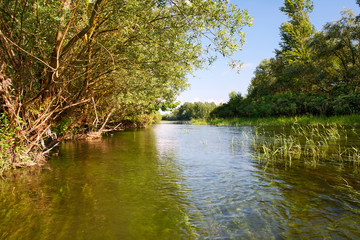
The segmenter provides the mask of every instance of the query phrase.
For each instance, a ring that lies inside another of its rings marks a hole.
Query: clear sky
[[[247,94],[247,89],[254,74],[255,69],[263,59],[274,57],[274,50],[279,48],[280,39],[279,30],[281,23],[287,21],[287,17],[278,9],[283,5],[283,0],[231,0],[231,3],[238,5],[239,8],[248,10],[249,14],[254,18],[252,27],[246,27],[244,30],[246,34],[246,42],[242,50],[233,57],[234,58],[241,61],[244,65],[239,75],[227,65],[228,60],[220,58],[211,66],[206,70],[195,71],[195,77],[190,76],[189,79],[190,88],[181,94],[177,99],[183,103],[186,102],[203,101],[213,101],[217,103],[228,101],[228,96],[231,91],[239,92],[243,95]],[[341,11],[346,8],[352,9],[358,16],[360,9],[355,0],[313,0],[314,6],[314,10],[310,15],[310,20],[317,30],[321,30],[323,25],[329,22],[335,21],[341,18]]]

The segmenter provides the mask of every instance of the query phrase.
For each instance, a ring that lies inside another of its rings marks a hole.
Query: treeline
[[[209,102],[202,103],[204,102],[196,102],[192,103],[188,102],[186,102],[179,107],[173,110],[170,114],[164,115],[162,116],[162,120],[177,121],[188,121],[192,119],[204,119],[209,117],[211,112],[218,106],[213,102],[209,103]]]
[[[249,97],[244,98],[240,94],[232,93],[229,101],[213,110],[210,114],[210,118],[223,118],[246,117],[254,118],[265,117],[291,116],[310,115],[321,115],[325,116],[346,115],[360,113],[360,92],[348,94],[330,95],[325,93],[320,95],[312,93],[304,94],[300,94],[289,91],[282,93],[277,93],[273,95],[267,95],[255,98]]]
[[[309,19],[308,15],[313,9],[312,1],[306,0],[285,0],[281,11],[289,17],[289,21],[282,24],[280,28],[281,42],[274,58],[263,60],[256,70],[248,90],[248,95],[243,98],[240,94],[230,93],[230,101],[211,112],[211,118],[219,117],[223,118],[232,117],[259,117],[304,115],[308,114],[315,115],[324,115],[328,116],[360,113],[360,21],[359,16],[355,16],[351,10],[342,11],[342,17],[339,21],[327,23],[321,31],[316,32]]]
[[[242,46],[244,42],[242,27],[251,24],[251,19],[247,12],[225,1],[149,0],[144,1],[68,0],[59,1],[33,0],[24,1],[2,0],[0,6],[0,168],[13,167],[39,162],[48,151],[62,140],[75,135],[104,132],[121,128],[125,125],[141,126],[152,120],[158,110],[172,107],[177,95],[187,87],[187,75],[194,70],[202,67],[215,58],[210,53],[230,56]],[[211,45],[202,46],[203,38],[209,38]]]

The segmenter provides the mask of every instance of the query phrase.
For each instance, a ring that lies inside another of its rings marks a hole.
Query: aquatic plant
[[[253,138],[254,157],[267,168],[271,164],[283,164],[287,166],[291,166],[295,160],[315,167],[323,161],[329,161],[344,164],[350,163],[356,168],[360,167],[360,152],[359,147],[346,144],[348,140],[348,129],[341,125],[337,124],[326,125],[322,124],[310,125],[303,126],[294,124],[291,128],[290,132],[286,133],[285,132],[271,135],[263,129],[262,132],[257,128]],[[355,132],[357,131],[351,128],[351,131]]]
[[[306,124],[317,125],[321,123],[327,125],[331,124],[336,125],[340,124],[343,125],[359,125],[360,121],[360,114],[351,114],[353,115],[335,116],[330,117],[322,116],[307,116],[309,115],[290,117],[277,117],[255,118],[257,117],[249,118],[218,118],[195,120],[191,120],[191,123],[197,125],[203,125],[207,124],[221,126],[275,126],[291,126],[295,123],[296,124]]]

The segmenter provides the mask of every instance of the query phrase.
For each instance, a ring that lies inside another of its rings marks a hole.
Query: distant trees
[[[336,115],[344,115],[360,113],[360,93],[351,93],[334,96],[325,93],[321,94],[310,93],[300,94],[289,91],[287,92],[265,95],[259,98],[248,97],[244,98],[232,98],[226,103],[214,109],[210,114],[210,118],[222,118],[245,117],[274,117],[281,116],[312,115],[325,115],[329,116]]]
[[[172,120],[187,121],[193,119],[204,119],[209,117],[211,111],[215,109],[217,105],[213,102],[210,103],[206,102],[205,103],[201,102],[189,103],[191,102],[186,102],[183,104],[178,108],[173,110],[174,111],[170,114],[163,116],[162,120]]]
[[[216,109],[211,113],[211,117],[262,117],[283,115],[287,116],[307,114],[322,115],[332,115],[360,113],[360,20],[349,10],[343,12],[340,20],[325,25],[322,31],[315,32],[308,18],[308,14],[313,8],[311,1],[305,0],[284,0],[284,6],[279,9],[289,16],[289,21],[281,25],[280,32],[282,41],[280,45],[281,49],[277,50],[274,58],[263,60],[257,68],[248,90],[247,98],[230,98],[229,102]]]

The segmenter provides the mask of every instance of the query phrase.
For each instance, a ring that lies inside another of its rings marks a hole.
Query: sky
[[[181,103],[201,101],[202,102],[214,102],[218,104],[222,102],[227,102],[229,93],[233,91],[246,95],[248,87],[254,75],[255,69],[263,59],[274,57],[274,50],[279,49],[280,37],[280,32],[279,28],[282,22],[288,21],[288,18],[279,9],[283,4],[283,0],[231,0],[232,4],[238,5],[240,9],[246,9],[253,18],[253,27],[246,27],[243,29],[246,35],[246,41],[243,47],[243,50],[235,54],[232,58],[239,60],[244,64],[239,74],[228,66],[229,60],[219,57],[217,61],[206,69],[195,71],[195,77],[188,76],[190,88],[179,95],[178,99]],[[317,30],[322,30],[322,26],[329,22],[335,21],[341,19],[341,12],[345,9],[352,9],[358,16],[360,9],[355,0],[313,0],[314,6],[314,11],[309,15],[310,20]]]

